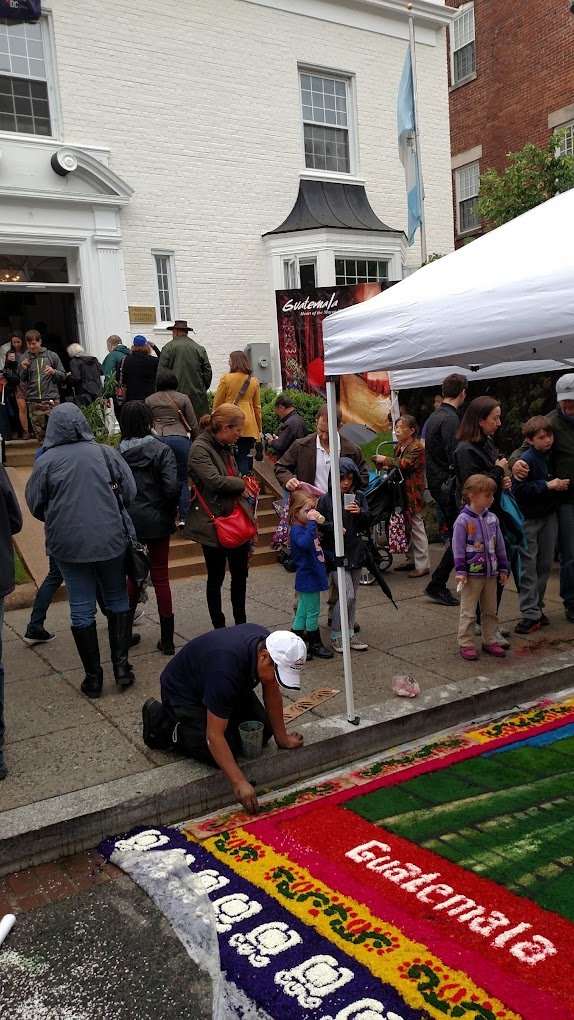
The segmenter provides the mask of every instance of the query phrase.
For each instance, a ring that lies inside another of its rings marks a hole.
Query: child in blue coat
[[[298,594],[297,608],[292,627],[293,632],[302,638],[306,635],[308,642],[308,656],[329,659],[333,657],[333,652],[323,646],[319,630],[320,592],[329,588],[324,555],[318,538],[318,523],[323,523],[324,519],[316,509],[316,500],[302,492],[294,491],[290,498],[289,516],[291,557],[296,567],[295,589]]]

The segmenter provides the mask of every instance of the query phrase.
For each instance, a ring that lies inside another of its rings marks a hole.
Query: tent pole
[[[415,120],[414,129],[417,160],[418,181],[420,194],[421,208],[421,223],[420,228],[421,250],[421,261],[424,265],[427,260],[427,250],[425,216],[424,209],[425,198],[422,167],[418,111],[416,57],[414,20],[412,3],[407,4],[409,28],[409,43],[410,47],[413,87],[413,101]]]
[[[331,466],[331,481],[332,485],[335,552],[339,597],[343,651],[343,659],[347,713],[347,721],[355,726],[359,723],[359,717],[355,715],[348,615],[346,597],[346,582],[344,562],[344,545],[341,500],[339,493],[339,439],[337,425],[336,387],[334,377],[329,377],[326,382],[326,390],[328,410],[329,442]]]

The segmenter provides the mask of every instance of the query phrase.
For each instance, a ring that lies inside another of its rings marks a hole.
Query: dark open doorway
[[[78,330],[76,308],[76,298],[74,293],[42,290],[0,290],[0,345],[9,340],[11,330],[18,330],[24,332],[29,329],[36,329],[41,333],[44,346],[56,352],[67,369],[69,360],[65,351],[68,345],[78,341]]]

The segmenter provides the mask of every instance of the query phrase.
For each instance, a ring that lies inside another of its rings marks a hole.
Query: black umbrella
[[[366,552],[366,565],[369,571],[373,576],[383,592],[398,611],[398,607],[394,599],[390,588],[380,567],[377,551],[374,545],[371,536],[362,538]]]

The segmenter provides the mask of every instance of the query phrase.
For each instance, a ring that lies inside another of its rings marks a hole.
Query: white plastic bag
[[[391,678],[391,684],[393,692],[399,696],[412,698],[418,696],[420,693],[420,687],[417,681],[412,677],[408,675],[396,675]]]

